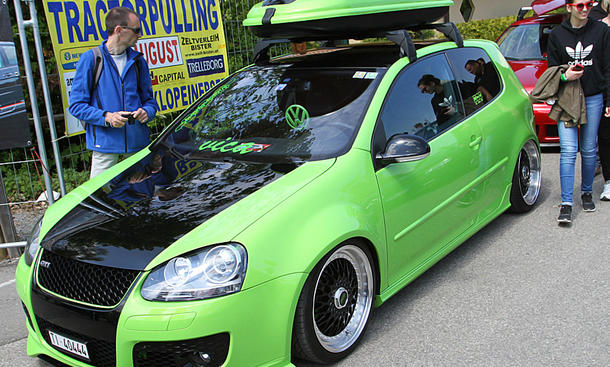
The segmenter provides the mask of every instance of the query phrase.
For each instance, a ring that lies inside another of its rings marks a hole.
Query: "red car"
[[[566,0],[534,0],[531,7],[521,9],[517,21],[510,25],[497,40],[500,49],[528,93],[532,91],[539,77],[547,68],[547,47],[548,37],[553,28],[558,25],[566,18],[568,14],[557,14],[545,15],[546,13],[564,6]],[[544,103],[534,103],[533,107],[537,134],[541,146],[559,146],[559,140],[556,121],[547,118],[551,107]],[[534,10],[535,16],[523,19],[523,15],[529,10]]]

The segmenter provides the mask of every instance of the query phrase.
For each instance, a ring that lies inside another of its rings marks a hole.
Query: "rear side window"
[[[482,49],[465,47],[445,51],[447,56],[453,70],[462,98],[466,115],[470,115],[485,105],[499,94],[502,88],[501,79],[493,63],[490,58]]]
[[[548,39],[549,35],[556,24],[527,24],[509,28],[498,40],[499,47],[502,53],[507,59],[516,60],[538,60],[546,58]]]

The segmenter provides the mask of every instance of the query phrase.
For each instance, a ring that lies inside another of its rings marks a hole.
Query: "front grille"
[[[115,306],[121,301],[138,275],[139,271],[115,268],[85,263],[63,257],[48,251],[43,251],[38,268],[38,283],[44,289],[70,299],[93,305],[108,307]],[[41,263],[47,265],[42,267]]]
[[[170,342],[143,342],[136,344],[133,350],[134,367],[178,367],[198,365],[203,365],[211,367],[220,366],[224,363],[227,358],[230,338],[228,333],[222,333],[202,338]],[[209,359],[206,364],[201,358],[200,354],[206,354]]]
[[[41,333],[46,342],[52,347],[58,351],[71,357],[80,360],[97,367],[116,367],[115,344],[70,331],[47,321],[35,315],[35,318]],[[55,347],[51,343],[48,330],[52,331],[62,336],[82,342],[86,343],[88,353],[91,359],[89,362],[84,358],[70,354],[63,350]]]

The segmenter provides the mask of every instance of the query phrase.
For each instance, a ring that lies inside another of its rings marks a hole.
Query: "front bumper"
[[[185,302],[149,302],[140,297],[140,288],[144,278],[140,278],[120,310],[114,310],[117,315],[115,345],[116,366],[125,367],[134,366],[134,348],[137,343],[182,341],[220,335],[229,335],[228,354],[223,366],[292,366],[290,359],[290,345],[293,319],[299,292],[306,279],[307,274],[297,273],[280,277],[234,294],[209,300]],[[46,355],[71,366],[91,366],[56,349],[44,339],[39,323],[44,325],[44,320],[38,321],[36,315],[40,308],[39,296],[32,289],[32,269],[21,259],[16,271],[17,289],[20,297],[29,313],[32,323],[28,325],[27,353],[31,356]],[[79,317],[89,318],[88,323],[99,321],[90,319],[85,309],[54,299],[50,308],[52,312]],[[87,338],[87,331],[73,329],[72,323],[60,323],[66,329],[57,331],[69,332]],[[152,345],[160,344],[148,343],[148,349]]]

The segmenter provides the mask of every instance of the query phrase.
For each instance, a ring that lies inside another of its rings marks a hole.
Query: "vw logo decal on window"
[[[289,125],[294,129],[301,128],[305,128],[309,122],[309,114],[307,110],[303,106],[295,104],[288,107],[285,114],[286,120]]]

